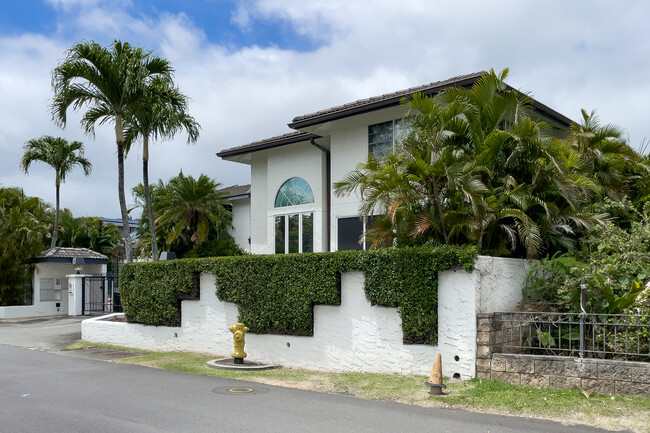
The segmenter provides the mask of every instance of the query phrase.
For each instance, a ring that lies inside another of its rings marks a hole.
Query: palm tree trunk
[[[149,224],[149,228],[151,240],[152,257],[153,261],[157,261],[159,256],[158,255],[157,238],[155,232],[155,224],[149,187],[148,170],[148,136],[144,134],[143,141],[143,182],[145,198],[145,203]]]
[[[59,176],[57,172],[56,181],[56,199],[55,220],[54,227],[51,244],[51,248],[54,248],[56,245],[58,234],[59,221],[60,207],[60,185]]]
[[[440,193],[437,182],[437,179],[433,178],[431,181],[433,189],[434,203],[435,211],[439,219],[440,226],[445,242],[445,244],[449,244],[449,240],[448,235],[446,228],[446,223],[442,207]]]
[[[131,263],[133,259],[133,251],[130,234],[129,224],[129,220],[126,203],[124,188],[124,155],[122,115],[116,113],[115,118],[115,126],[118,162],[118,193],[123,226],[122,229],[122,236],[124,241],[125,253],[125,263]]]

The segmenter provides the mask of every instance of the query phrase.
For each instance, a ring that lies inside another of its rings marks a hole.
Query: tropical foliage
[[[145,212],[149,221],[154,221],[152,201],[149,185],[149,171],[148,167],[149,155],[149,139],[171,139],[182,129],[186,129],[188,136],[188,144],[195,142],[198,138],[200,126],[188,113],[188,98],[166,77],[155,77],[146,87],[144,97],[131,106],[125,116],[125,150],[127,155],[132,145],[137,139],[141,139],[143,144],[142,160],[143,164],[143,195]],[[151,256],[155,262],[158,258],[157,242],[151,242]],[[155,225],[149,224],[149,234],[151,239],[155,238]]]
[[[479,79],[470,89],[451,88],[432,98],[417,94],[405,102],[413,130],[387,157],[377,159],[371,156],[334,186],[337,195],[359,194],[361,198],[360,215],[380,214],[368,232],[375,245],[454,244],[475,244],[483,254],[533,258],[579,248],[579,239],[595,227],[603,225],[611,216],[602,207],[594,204],[606,197],[616,199],[628,197],[637,204],[648,197],[648,164],[623,139],[620,130],[609,125],[601,126],[594,114],[583,113],[583,122],[572,126],[565,139],[548,124],[536,118],[527,96],[506,86],[507,69],[498,74],[492,71]]]
[[[228,203],[224,200],[225,193],[219,191],[219,183],[202,174],[198,179],[180,174],[165,183],[161,180],[149,187],[151,196],[155,231],[155,240],[159,247],[175,252],[178,257],[199,257],[233,255],[244,254],[227,230],[231,225],[232,214],[225,208]],[[136,247],[139,257],[147,258],[152,250],[152,243],[150,219],[144,212],[140,222]],[[133,193],[138,206],[144,207],[144,186],[140,184],[134,188]]]
[[[61,213],[61,231],[57,246],[64,247],[87,248],[100,253],[110,256],[119,254],[123,247],[123,242],[118,228],[113,224],[107,223],[96,217],[74,217],[70,211],[66,209]]]
[[[24,300],[23,284],[31,279],[32,270],[28,263],[30,259],[37,256],[50,242],[53,214],[52,209],[38,197],[26,197],[21,189],[1,187],[0,192],[0,248],[2,252],[0,256],[0,305],[9,305],[22,304]]]
[[[580,284],[583,276],[587,285],[586,309],[587,312],[619,314],[625,311],[650,315],[650,289],[643,290],[650,285],[650,203],[642,212],[634,211],[635,217],[629,230],[624,229],[611,222],[597,227],[582,240],[581,248],[559,256],[542,260],[532,266],[529,283],[523,293],[530,308],[563,311],[580,311]]]
[[[167,60],[154,56],[151,52],[116,40],[109,49],[93,41],[86,41],[75,44],[67,53],[65,59],[53,70],[52,81],[54,96],[52,107],[53,120],[63,127],[67,124],[67,111],[70,106],[75,110],[87,108],[80,123],[87,134],[94,136],[94,129],[96,124],[112,123],[115,131],[118,165],[118,192],[123,224],[122,236],[123,236],[127,262],[132,261],[132,247],[129,234],[128,216],[124,191],[124,118],[130,109],[136,110],[136,106],[147,96],[147,87],[157,76],[170,81],[173,70]]]
[[[60,137],[44,136],[40,138],[29,140],[24,146],[24,153],[20,163],[21,169],[27,174],[32,163],[38,161],[42,162],[52,167],[55,172],[56,202],[55,209],[55,219],[53,232],[51,242],[51,248],[57,245],[57,239],[59,227],[60,203],[60,187],[61,183],[65,182],[66,176],[77,166],[81,167],[85,175],[89,175],[91,171],[92,166],[89,160],[84,157],[83,143],[77,141],[69,142],[65,139]]]

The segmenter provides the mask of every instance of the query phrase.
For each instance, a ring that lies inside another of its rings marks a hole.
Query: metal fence
[[[95,275],[82,277],[82,315],[92,312],[103,312],[107,313],[116,312],[122,312],[121,300],[119,290],[119,280],[117,276],[113,275]]]
[[[650,362],[650,315],[617,315],[574,313],[524,312],[494,313],[498,329],[497,342],[505,353],[524,353],[581,357],[615,359]]]

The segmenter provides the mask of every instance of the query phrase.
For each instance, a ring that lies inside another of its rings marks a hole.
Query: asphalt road
[[[568,427],[548,421],[470,413],[459,411],[423,408],[384,402],[379,402],[237,381],[59,355],[53,353],[0,344],[0,433],[45,432],[281,432],[497,432],[503,433],[526,432],[595,432],[599,430],[588,427]]]
[[[0,320],[0,344],[6,344],[40,350],[53,351],[58,351],[62,348],[67,346],[81,338],[81,327],[80,322],[85,319],[90,318],[87,316],[53,316],[26,318],[20,319],[4,319]]]

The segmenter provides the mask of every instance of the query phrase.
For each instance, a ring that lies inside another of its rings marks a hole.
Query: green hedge
[[[186,259],[172,261],[124,265],[120,270],[120,288],[121,301],[126,317],[129,322],[160,326],[180,326],[181,316],[181,299],[199,299],[197,275],[198,277],[201,267],[200,259]]]
[[[180,326],[180,299],[196,299],[198,273],[205,272],[216,275],[217,296],[220,300],[233,302],[238,306],[239,320],[247,325],[252,332],[300,335],[313,335],[313,304],[340,305],[340,272],[359,270],[365,272],[365,294],[371,304],[400,308],[405,343],[437,344],[437,271],[460,267],[471,271],[477,253],[473,247],[428,247],[323,253],[210,258],[141,264],[129,264],[122,268],[120,284],[124,309],[129,321],[153,325]]]

